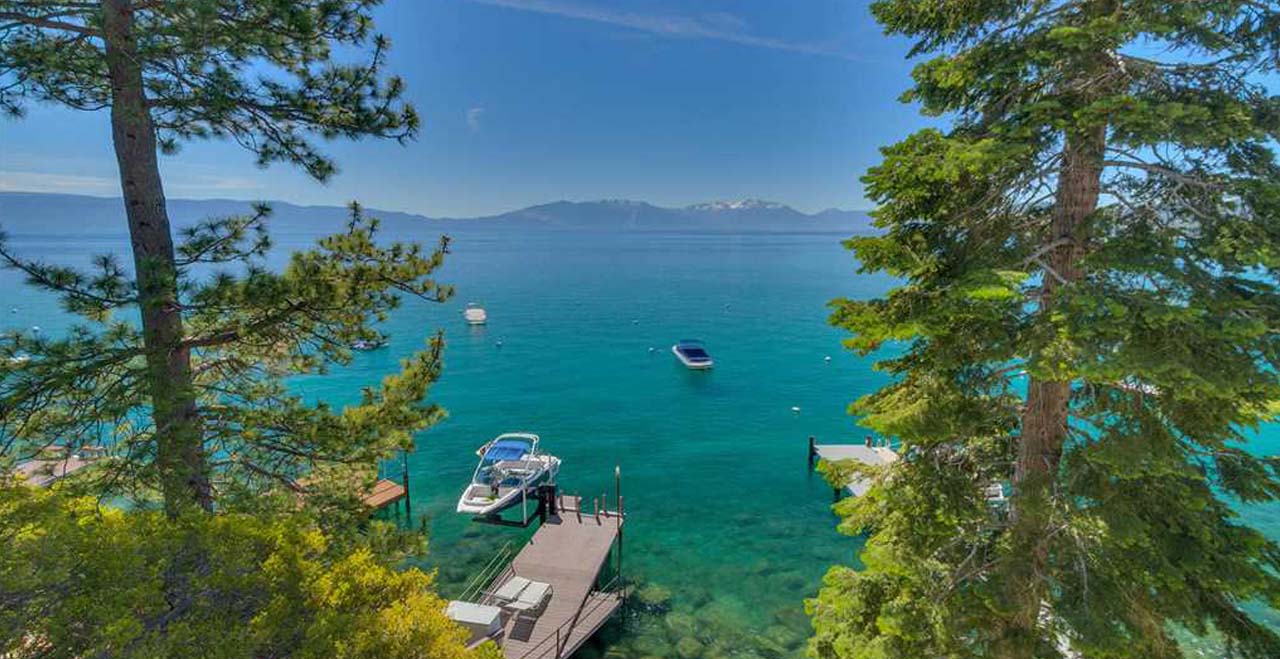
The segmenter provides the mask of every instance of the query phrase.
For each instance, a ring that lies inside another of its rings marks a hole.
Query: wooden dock
[[[817,444],[811,436],[809,442],[809,463],[811,469],[816,458],[833,462],[852,460],[872,466],[891,464],[899,459],[898,454],[888,446],[876,445],[869,439],[862,444],[841,445],[837,444]],[[866,492],[870,484],[864,479],[853,475],[843,487],[851,496],[860,496]]]
[[[614,544],[621,536],[623,515],[617,511],[582,510],[581,500],[576,497],[559,497],[556,513],[548,515],[527,544],[516,556],[509,567],[495,578],[484,591],[480,603],[496,605],[492,594],[511,578],[516,576],[552,585],[552,594],[541,613],[535,617],[509,616],[505,621],[499,642],[507,659],[562,659],[571,655],[589,639],[622,605],[624,596],[615,579],[606,584],[598,583]]]
[[[61,458],[39,458],[18,462],[14,468],[15,472],[24,476],[28,485],[39,487],[46,487],[88,466],[92,461],[77,455],[72,455]]]
[[[402,485],[388,479],[379,479],[369,490],[361,492],[362,501],[367,507],[376,511],[398,502],[406,497],[406,488]]]
[[[378,511],[402,501],[406,502],[406,512],[408,508],[408,491],[405,486],[388,479],[383,478],[377,480],[373,485],[367,488],[361,487],[358,494],[365,507],[372,512]],[[309,476],[294,481],[292,486],[301,503],[302,498],[308,495],[317,482],[317,477]]]

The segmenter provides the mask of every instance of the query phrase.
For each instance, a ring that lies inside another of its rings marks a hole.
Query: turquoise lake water
[[[799,657],[810,628],[801,602],[814,595],[829,564],[852,563],[860,541],[836,534],[829,487],[804,467],[809,434],[827,442],[857,442],[865,434],[846,413],[848,402],[886,382],[866,360],[840,349],[841,332],[826,325],[826,302],[835,296],[872,297],[889,289],[889,279],[855,274],[855,261],[833,234],[633,234],[540,232],[516,236],[480,230],[459,232],[441,279],[457,286],[457,296],[445,306],[410,302],[388,322],[389,348],[359,355],[349,368],[297,382],[308,396],[340,402],[353,399],[361,386],[375,383],[438,327],[446,331],[446,373],[430,396],[449,410],[449,419],[421,435],[409,462],[414,513],[426,515],[432,543],[426,565],[439,567],[442,590],[450,596],[507,541],[521,542],[529,531],[477,525],[452,510],[475,465],[474,449],[502,431],[540,433],[544,448],[564,459],[559,481],[566,491],[613,496],[614,468],[619,466],[628,515],[622,572],[633,582],[670,591],[667,614],[638,613],[579,654],[627,657],[674,656],[678,641],[704,658]],[[0,274],[0,309],[19,308],[0,319],[5,327],[60,327],[65,321],[48,301],[18,286],[13,272]],[[28,255],[72,260],[119,244],[119,237],[24,235],[16,231],[11,244]],[[701,337],[717,361],[713,372],[690,372],[677,364],[668,349],[676,339]],[[1280,538],[1280,505],[1245,510],[1248,521]],[[488,308],[489,325],[470,329],[460,316],[469,300]],[[1280,451],[1280,432],[1268,427],[1251,450]],[[284,247],[306,244],[303,235],[279,235]],[[398,236],[428,240],[426,229]],[[1258,614],[1280,627],[1274,610]]]

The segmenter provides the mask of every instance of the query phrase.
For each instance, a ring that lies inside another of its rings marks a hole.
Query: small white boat
[[[469,303],[464,311],[464,318],[469,325],[483,325],[487,323],[487,313],[483,308],[474,303]]]
[[[386,343],[383,339],[367,340],[360,339],[362,340],[357,340],[350,344],[350,349],[357,351],[373,351],[385,347]]]
[[[539,436],[526,433],[505,433],[481,446],[477,451],[480,461],[469,484],[458,501],[457,512],[475,515],[492,515],[520,503],[523,498],[532,498],[532,491],[540,485],[553,483],[560,465],[560,459],[538,450]]]
[[[679,360],[688,368],[696,370],[705,370],[713,367],[714,362],[699,340],[691,339],[682,339],[676,344],[672,346],[672,351]]]

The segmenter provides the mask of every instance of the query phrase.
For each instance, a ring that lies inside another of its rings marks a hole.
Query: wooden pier
[[[878,445],[870,436],[861,444],[817,444],[815,438],[811,436],[809,442],[808,467],[812,469],[817,458],[833,462],[852,460],[868,465],[875,466],[891,464],[899,459],[898,454],[886,445]],[[844,490],[853,496],[859,496],[865,493],[870,485],[866,480],[854,475],[844,485]],[[838,498],[841,490],[837,489],[834,494]]]
[[[39,458],[18,462],[14,468],[15,472],[24,476],[28,485],[39,487],[46,487],[88,466],[91,461],[78,455],[72,455],[61,458]]]
[[[517,577],[551,586],[550,597],[537,615],[504,615],[500,634],[493,638],[501,645],[506,659],[565,659],[581,647],[624,603],[624,594],[617,575],[603,584],[601,577],[616,542],[620,553],[624,514],[618,510],[609,511],[602,495],[585,508],[580,497],[558,496],[554,507],[507,569],[494,578],[479,595],[476,603],[498,607],[504,603],[494,595],[508,582]]]
[[[89,445],[80,447],[73,453],[69,447],[50,446],[46,448],[33,458],[21,461],[14,465],[13,473],[22,475],[27,485],[38,487],[47,487],[89,466],[107,455],[107,448],[102,446]]]
[[[361,492],[362,501],[366,507],[376,511],[399,502],[407,497],[407,488],[402,485],[388,479],[378,479],[370,489]]]

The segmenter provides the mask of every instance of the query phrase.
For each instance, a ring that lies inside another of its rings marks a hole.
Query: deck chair
[[[492,593],[493,597],[501,604],[505,604],[516,601],[522,592],[533,582],[528,579],[518,576],[514,576]]]
[[[550,584],[531,581],[520,593],[515,600],[507,604],[503,607],[518,617],[535,618],[541,614],[551,597],[553,589]]]

